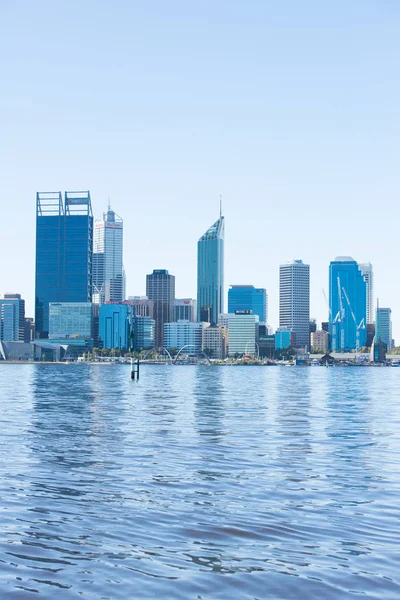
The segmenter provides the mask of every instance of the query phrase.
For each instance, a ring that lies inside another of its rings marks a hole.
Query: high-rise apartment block
[[[344,256],[335,258],[330,264],[329,273],[329,301],[331,346],[333,351],[348,351],[365,346],[366,338],[366,282],[363,274],[356,261],[352,257]]]
[[[148,298],[154,302],[154,318],[156,322],[156,329],[155,342],[157,347],[162,347],[164,344],[164,324],[173,321],[174,312],[175,286],[175,277],[169,274],[168,270],[160,269],[155,269],[153,273],[146,276],[146,294]]]
[[[374,323],[375,319],[374,292],[373,279],[373,268],[371,262],[365,263],[359,263],[359,267],[364,277],[366,284],[366,323],[370,324]]]
[[[220,217],[200,238],[198,242],[197,297],[197,311],[198,321],[208,322],[214,325],[218,323],[219,314],[223,313],[224,297],[224,218],[221,214]]]
[[[49,330],[49,302],[92,302],[93,219],[89,192],[65,192],[65,199],[63,203],[61,192],[52,193],[38,192],[36,198],[36,270],[35,315],[36,337],[47,338]]]
[[[7,341],[25,341],[25,301],[22,299],[20,294],[13,294],[7,293],[2,297],[0,299],[0,340]]]
[[[107,302],[111,302],[122,303],[125,299],[125,276],[123,264],[123,221],[109,206],[107,212],[103,213],[102,220],[96,221],[94,231],[93,268],[93,302],[100,304]]]
[[[279,291],[279,326],[291,329],[295,337],[295,346],[299,348],[304,348],[309,346],[310,332],[310,268],[308,264],[304,264],[302,260],[293,260],[280,266]]]
[[[259,318],[260,323],[267,323],[268,319],[267,308],[267,293],[265,288],[256,288],[251,285],[231,285],[228,294],[228,313],[233,313],[237,310],[252,310],[253,314],[257,314]]]

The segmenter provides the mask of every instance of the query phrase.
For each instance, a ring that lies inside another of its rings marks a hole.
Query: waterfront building
[[[308,264],[304,264],[302,260],[292,260],[280,266],[279,293],[279,326],[291,329],[295,336],[295,343],[297,348],[308,348],[310,337],[310,268]]]
[[[225,327],[217,325],[218,326],[212,326],[206,327],[203,331],[203,349],[210,358],[219,359],[223,359],[227,357],[228,343],[228,329]]]
[[[203,345],[203,330],[209,325],[203,322],[191,322],[187,320],[179,320],[181,321],[166,323],[164,325],[164,347],[167,349],[176,348],[180,349],[188,345],[188,352],[201,352]]]
[[[311,347],[313,352],[319,351],[325,353],[329,352],[329,333],[323,330],[317,330],[311,333]]]
[[[174,299],[174,321],[183,320],[188,320],[194,322],[197,320],[197,303],[195,299],[189,298],[185,298],[181,299]]]
[[[133,317],[134,331],[134,349],[138,351],[150,349],[155,346],[155,321],[149,316],[144,316],[136,315]]]
[[[374,298],[373,294],[374,290],[373,281],[374,281],[372,264],[369,262],[364,263],[359,263],[359,268],[363,274],[366,285],[366,324],[370,324],[374,323],[375,317],[374,302]]]
[[[219,315],[224,312],[224,217],[220,213],[220,218],[201,236],[198,242],[197,297],[197,320],[211,323],[213,325],[217,324]]]
[[[93,242],[93,221],[90,196],[88,192],[65,192],[65,201],[63,202],[61,192],[54,193],[38,192],[36,198],[36,270],[35,293],[35,316],[36,336],[40,338],[47,338],[49,331],[49,302],[92,302],[92,264]]]
[[[106,302],[113,302],[122,303],[125,299],[125,274],[123,264],[123,220],[113,211],[109,205],[107,211],[103,213],[102,219],[96,221],[94,231],[93,266],[93,303],[102,304]]]
[[[24,324],[24,343],[28,343],[34,340],[35,336],[35,330],[34,319],[30,317],[25,317]]]
[[[132,311],[131,306],[127,303],[108,303],[100,306],[99,319],[99,335],[105,349],[128,349],[130,346],[131,321]]]
[[[164,344],[164,324],[172,322],[174,314],[175,284],[175,276],[169,274],[168,270],[160,269],[155,269],[153,273],[146,276],[146,294],[149,299],[154,301],[154,317],[156,324],[155,342],[157,347],[162,347]]]
[[[229,313],[228,324],[229,346],[229,356],[241,355],[246,354],[255,355],[257,350],[258,340],[259,317],[250,310],[239,310],[234,313]]]
[[[49,333],[48,338],[51,340],[69,339],[70,338],[78,340],[88,340],[93,338],[92,307],[92,302],[63,303],[59,302],[49,302]]]
[[[275,348],[278,350],[284,349],[290,347],[294,347],[296,344],[295,339],[295,335],[292,329],[285,327],[280,327],[276,330],[275,337]]]
[[[267,313],[267,293],[265,288],[256,288],[251,285],[231,285],[228,294],[228,313],[234,314],[236,310],[252,310],[253,314],[257,314],[259,318],[260,323],[267,323],[268,318]]]
[[[366,281],[357,263],[352,257],[345,256],[337,258],[330,263],[329,274],[329,301],[331,345],[332,351],[349,351],[365,346],[366,340]]]
[[[3,297],[0,298],[0,340],[9,341],[25,341],[25,300],[21,298],[20,294],[5,293]]]
[[[259,353],[260,357],[265,358],[273,358],[275,351],[275,334],[264,333],[262,334],[260,333],[258,344],[259,346]]]
[[[128,299],[129,304],[132,306],[134,315],[138,316],[154,318],[154,301],[149,299],[147,296],[129,296]]]
[[[387,350],[390,351],[392,348],[392,330],[391,309],[389,308],[377,307],[377,314],[379,317],[380,339],[385,345]]]
[[[373,323],[367,324],[366,333],[366,344],[365,344],[369,349],[372,346],[375,335],[375,322]]]

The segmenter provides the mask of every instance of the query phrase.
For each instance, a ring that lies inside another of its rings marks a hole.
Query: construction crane
[[[342,287],[343,293],[345,297],[350,310],[350,312],[354,321],[356,328],[356,357],[358,353],[360,348],[360,331],[361,329],[365,329],[365,321],[364,317],[358,325],[357,326],[357,321],[353,310],[347,293],[344,287]]]

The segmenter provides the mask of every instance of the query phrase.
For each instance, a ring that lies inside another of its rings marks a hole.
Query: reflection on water
[[[129,368],[79,365],[0,365],[1,397],[0,496],[2,512],[0,591],[4,598],[46,597],[131,598],[255,599],[260,598],[347,598],[361,594],[365,598],[400,598],[397,546],[400,532],[398,465],[400,450],[400,371],[393,369],[329,369],[233,367],[143,366],[139,383],[130,381]]]

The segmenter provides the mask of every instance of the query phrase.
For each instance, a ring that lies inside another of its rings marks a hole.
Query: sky
[[[225,220],[225,285],[248,284],[267,288],[269,296],[269,323],[279,326],[279,264],[295,258],[311,264],[311,316],[322,322],[328,315],[322,289],[328,294],[328,263],[339,255],[350,255],[360,262],[370,261],[374,266],[375,294],[381,305],[392,307],[394,335],[400,344],[400,280],[398,273],[400,93],[400,3],[396,0],[302,0],[211,0],[190,3],[185,0],[68,0],[0,0],[0,153],[1,219],[0,292],[19,292],[26,299],[27,315],[34,315],[35,241],[35,191],[90,190],[95,217],[100,217],[108,202],[124,220],[124,255],[128,295],[145,295],[145,275],[161,267],[176,276],[176,297],[196,297],[197,240],[218,217],[221,193]]]

